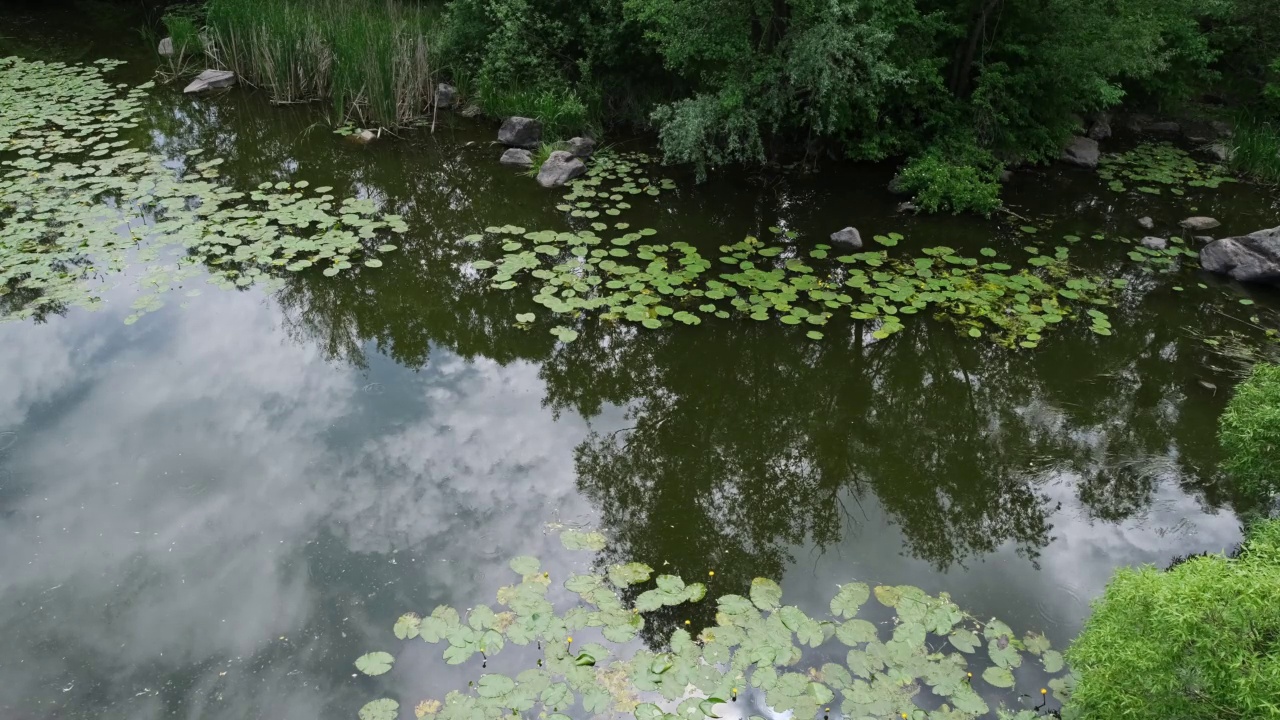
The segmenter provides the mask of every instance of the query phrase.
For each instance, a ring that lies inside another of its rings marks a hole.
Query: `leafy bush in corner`
[[[1280,602],[1276,601],[1280,583],[1280,519],[1255,525],[1238,560],[1219,555],[1193,558],[1164,572],[1151,567],[1119,570],[1066,656],[1079,678],[1070,703],[1080,718],[1127,718],[1133,720],[1168,720],[1172,718],[1272,718],[1280,716]]]
[[[971,212],[988,215],[1001,206],[999,177],[1004,167],[990,153],[971,142],[956,142],[944,147],[935,146],[909,161],[900,172],[898,182],[904,191],[915,193],[915,203],[926,212],[950,211],[954,213]]]
[[[1227,455],[1225,467],[1237,480],[1245,491],[1255,495],[1270,495],[1280,491],[1280,365],[1259,364],[1237,389],[1220,421],[1220,440]]]

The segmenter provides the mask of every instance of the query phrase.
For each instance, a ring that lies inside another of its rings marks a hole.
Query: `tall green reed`
[[[208,0],[206,21],[210,55],[245,79],[268,90],[276,102],[287,103],[329,99],[335,121],[400,126],[427,121],[434,111],[434,87],[442,24],[437,6],[401,0]]]
[[[1234,171],[1270,184],[1280,184],[1280,122],[1273,122],[1251,114],[1244,114],[1237,118],[1232,136],[1227,143],[1230,150],[1228,165]]]

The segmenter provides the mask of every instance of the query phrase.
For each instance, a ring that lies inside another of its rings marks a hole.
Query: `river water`
[[[484,601],[510,580],[507,559],[529,553],[558,571],[633,559],[688,578],[711,578],[709,594],[743,593],[756,575],[781,580],[789,600],[817,612],[841,582],[907,583],[950,595],[973,614],[1044,632],[1060,646],[1073,637],[1114,569],[1228,546],[1239,540],[1239,505],[1217,467],[1216,423],[1235,380],[1209,368],[1213,356],[1194,334],[1247,330],[1246,318],[1275,299],[1185,270],[1152,276],[1104,243],[1072,257],[1130,281],[1107,338],[1074,323],[1027,352],[958,337],[952,327],[921,315],[881,342],[847,329],[812,343],[796,328],[733,319],[651,332],[589,320],[576,343],[558,343],[544,321],[522,329],[511,318],[536,308],[524,292],[498,293],[464,265],[476,252],[460,238],[490,225],[563,228],[556,195],[497,165],[493,122],[444,117],[439,128],[357,146],[333,135],[309,107],[274,107],[248,89],[196,100],[164,87],[153,94],[144,123],[152,150],[175,157],[198,147],[225,159],[224,176],[238,187],[298,178],[381,201],[411,225],[385,266],[330,278],[300,272],[275,289],[202,290],[126,326],[139,270],[116,275],[105,308],[0,325],[0,698],[4,718],[349,718],[378,691],[413,705],[423,678],[401,668],[375,681],[354,676],[353,657],[392,644],[391,625],[401,612]],[[870,234],[901,231],[905,246],[1020,247],[1026,239],[999,219],[899,217],[884,187],[892,168],[829,165],[812,177],[723,172],[701,187],[675,169],[680,189],[636,210],[630,222],[710,248],[777,225],[817,239],[851,223]],[[1277,202],[1261,189],[1235,184],[1183,198],[1115,195],[1089,173],[1052,168],[1019,172],[1007,194],[1009,206],[1055,232],[1141,233],[1135,218],[1149,214],[1165,229],[1190,213],[1218,216],[1224,235],[1276,225]],[[146,79],[152,65],[118,21],[78,14],[7,19],[30,38],[57,27],[74,57],[128,57],[125,80]],[[609,540],[599,554],[567,553],[551,530],[562,525],[598,528]],[[1235,302],[1248,294],[1259,303],[1252,312]]]

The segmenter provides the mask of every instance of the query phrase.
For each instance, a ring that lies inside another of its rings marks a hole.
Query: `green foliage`
[[[1228,140],[1229,146],[1229,159],[1228,163],[1232,170],[1268,184],[1280,184],[1280,119],[1271,122],[1263,120],[1253,114],[1243,114],[1237,119],[1232,137]]]
[[[991,153],[968,141],[958,146],[954,143],[946,149],[935,147],[912,159],[900,170],[898,181],[904,190],[915,194],[915,204],[926,212],[949,211],[955,213],[972,212],[988,216],[1001,206],[999,177],[1004,168]]]
[[[1190,154],[1167,143],[1143,144],[1123,153],[1105,155],[1100,158],[1098,176],[1109,183],[1109,190],[1120,193],[1132,190],[1152,195],[1162,194],[1162,187],[1175,196],[1183,196],[1189,188],[1206,188],[1215,189],[1224,183],[1234,182],[1233,178],[1224,175],[1219,167],[1195,160]]]
[[[161,19],[173,43],[175,56],[179,59],[186,57],[195,57],[204,53],[204,44],[199,32],[202,22],[202,12],[189,6],[179,6],[168,10]]]
[[[453,665],[469,664],[478,674],[466,687],[416,704],[415,715],[433,720],[497,720],[517,714],[561,719],[577,703],[594,715],[625,714],[640,720],[713,720],[723,713],[716,707],[740,701],[739,696],[756,689],[775,713],[793,712],[798,719],[830,714],[836,705],[846,718],[910,717],[967,720],[993,712],[987,700],[1000,700],[995,712],[1013,720],[1032,720],[1040,715],[1030,708],[1020,709],[1013,669],[1034,661],[1051,677],[1064,671],[1061,657],[1041,634],[1019,636],[997,619],[981,622],[963,612],[945,593],[933,597],[912,586],[845,585],[831,604],[837,617],[811,617],[795,605],[786,605],[781,587],[769,578],[755,578],[746,597],[731,593],[715,600],[715,624],[698,630],[688,623],[663,630],[664,648],[636,649],[632,640],[652,623],[669,622],[670,609],[705,602],[706,587],[668,574],[649,580],[651,568],[635,564],[610,566],[606,575],[570,575],[562,586],[576,597],[571,607],[558,609],[548,598],[553,577],[536,571],[536,559],[519,558],[521,580],[497,591],[498,610],[480,604],[465,615],[442,605],[425,618],[413,613],[403,615],[393,628],[398,639],[444,645],[442,660]],[[538,659],[524,670],[507,675],[489,670],[489,662],[509,644],[538,647]],[[894,614],[893,621],[874,623],[857,615],[871,594]],[[397,706],[386,698],[365,705],[370,719]],[[1061,676],[1049,682],[1059,703],[1067,697],[1069,683]],[[377,672],[391,667],[388,653],[375,653]],[[645,589],[629,603],[626,596],[638,582]],[[598,634],[608,643],[584,642],[581,636]]]
[[[1218,556],[1194,558],[1165,572],[1152,568],[1118,570],[1067,656],[1079,679],[1070,703],[1077,717],[1164,720],[1171,718],[1266,718],[1280,716],[1280,604],[1275,601],[1280,582],[1280,521],[1270,521],[1255,526],[1240,558],[1233,560]]]
[[[355,118],[362,124],[404,125],[430,120],[443,26],[432,5],[365,0],[208,0],[206,8],[208,32],[217,60],[251,81],[268,89],[276,101],[291,102],[328,98],[339,121]]]
[[[379,245],[379,236],[408,229],[400,217],[380,214],[374,201],[349,198],[338,201],[328,187],[311,188],[308,181],[265,183],[247,192],[218,182],[221,158],[203,158],[197,149],[181,157],[181,175],[165,165],[173,160],[141,150],[122,137],[134,128],[151,82],[132,89],[107,83],[102,73],[118,64],[109,60],[81,67],[0,57],[0,192],[0,300],[8,318],[23,318],[72,305],[93,308],[99,304],[101,276],[135,259],[149,266],[143,282],[154,291],[137,299],[128,323],[162,305],[159,295],[193,277],[207,276],[210,283],[223,287],[245,287],[288,271],[320,266],[327,277],[352,268],[352,260],[365,255],[365,266],[377,267],[372,248],[389,253],[395,245]]]
[[[1247,493],[1264,496],[1280,493],[1280,365],[1259,364],[1237,388],[1220,421],[1220,440],[1227,455],[1225,466]]]

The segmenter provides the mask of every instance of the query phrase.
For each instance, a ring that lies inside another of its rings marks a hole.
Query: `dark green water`
[[[1018,630],[1041,629],[1061,646],[1073,636],[1114,568],[1226,547],[1239,539],[1239,506],[1218,466],[1215,426],[1234,380],[1207,368],[1213,358],[1192,334],[1248,329],[1242,321],[1275,298],[1257,294],[1253,312],[1235,302],[1248,291],[1195,274],[1149,275],[1108,242],[1074,248],[1073,260],[1130,279],[1108,339],[1073,323],[1032,351],[1015,352],[957,336],[950,326],[919,316],[888,340],[876,341],[853,325],[832,326],[821,343],[782,325],[728,319],[655,332],[588,320],[577,343],[558,345],[528,292],[497,293],[464,265],[479,254],[459,238],[493,224],[566,229],[555,195],[497,166],[491,122],[445,118],[439,130],[357,147],[331,134],[308,108],[274,108],[249,90],[200,100],[157,91],[144,121],[152,149],[176,157],[194,147],[226,159],[224,177],[239,186],[297,178],[380,200],[412,228],[383,266],[330,279],[304,272],[274,291],[206,289],[125,326],[139,268],[113,277],[106,310],[0,324],[0,701],[4,718],[349,718],[379,691],[401,699],[406,712],[428,687],[465,685],[475,672],[412,659],[381,679],[353,677],[352,659],[369,650],[395,647],[390,625],[401,612],[491,600],[513,555],[537,554],[552,571],[633,559],[693,580],[715,570],[709,594],[743,593],[755,575],[781,580],[790,601],[817,612],[842,582],[908,583],[944,592],[979,617],[996,615]],[[891,169],[832,166],[804,178],[726,172],[699,188],[677,171],[680,190],[634,209],[627,221],[709,249],[777,225],[800,232],[801,247],[845,225],[906,235],[903,252],[940,244],[1012,251],[1028,242],[1012,225],[974,218],[900,218],[883,187]],[[1054,168],[1020,174],[1007,195],[1012,208],[1055,232],[1140,233],[1135,218],[1150,214],[1165,231],[1187,214],[1214,215],[1227,235],[1277,225],[1277,202],[1258,188],[1232,185],[1184,198],[1117,197],[1090,174]],[[78,46],[85,60],[105,54],[136,60],[121,77],[141,82],[151,71],[131,38],[92,33]],[[566,553],[548,527],[553,523],[598,527],[610,540],[599,556]],[[658,646],[681,616],[651,620],[645,639]],[[32,39],[67,18],[7,23]],[[532,329],[515,326],[514,314],[538,310]],[[691,611],[694,623],[712,621],[708,605]]]

